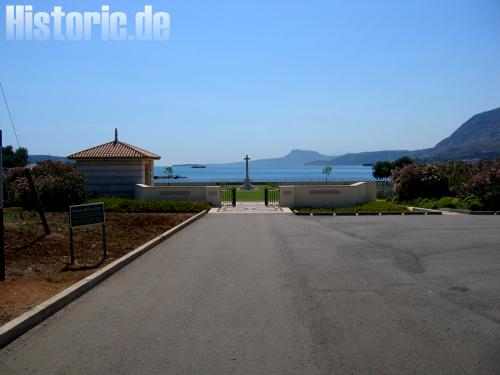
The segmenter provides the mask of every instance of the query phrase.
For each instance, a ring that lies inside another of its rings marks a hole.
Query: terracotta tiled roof
[[[117,141],[107,143],[81,151],[68,156],[68,159],[76,160],[79,159],[160,159],[160,156],[150,152],[126,143]]]

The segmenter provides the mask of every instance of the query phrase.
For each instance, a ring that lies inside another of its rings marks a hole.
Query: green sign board
[[[105,224],[104,203],[96,203],[92,204],[78,205],[70,206],[70,225],[72,228],[89,225],[96,224]]]

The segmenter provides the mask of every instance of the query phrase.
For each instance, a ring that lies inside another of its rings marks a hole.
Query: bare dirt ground
[[[0,325],[20,315],[69,286],[94,272],[99,268],[124,255],[132,250],[192,216],[194,214],[149,214],[107,213],[106,218],[107,259],[102,263],[102,230],[100,225],[74,230],[75,266],[70,266],[69,234],[68,213],[46,213],[51,231],[51,235],[45,235],[38,214],[15,209],[6,209],[5,217],[6,281],[0,283]]]

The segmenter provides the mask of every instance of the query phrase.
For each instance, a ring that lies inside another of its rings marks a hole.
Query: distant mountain
[[[303,165],[309,162],[317,160],[330,160],[335,158],[335,156],[329,156],[321,154],[315,151],[304,150],[294,149],[284,156],[276,158],[261,159],[251,160],[252,165]],[[242,164],[245,162],[241,161],[242,162],[227,163],[232,165],[237,164]]]
[[[378,161],[383,160],[388,160],[392,161],[397,159],[403,156],[413,156],[414,151],[404,150],[388,150],[386,151],[363,152],[359,153],[349,153],[332,159],[326,160],[317,160],[310,162],[306,163],[306,165],[326,165],[330,164],[335,165],[360,165],[369,163],[372,164]]]
[[[427,150],[421,150],[419,154],[422,158],[439,160],[470,159],[475,159],[496,157],[500,157],[500,108],[492,110],[475,115],[458,128],[452,135],[438,143],[434,148]]]
[[[448,137],[431,148],[418,150],[390,150],[355,153],[350,153],[340,156],[329,156],[321,154],[315,151],[295,149],[283,157],[252,160],[252,165],[360,165],[385,160],[393,161],[403,156],[408,156],[425,161],[492,158],[500,157],[500,108],[480,113],[473,116]],[[29,155],[29,163],[36,163],[43,160],[52,160],[70,162],[66,157],[46,155]],[[238,162],[228,163],[226,165],[244,164],[243,160]]]
[[[402,156],[408,156],[426,161],[435,161],[469,159],[493,158],[500,157],[500,108],[480,113],[472,117],[462,125],[449,137],[441,141],[433,148],[418,150],[392,150],[368,152],[346,154],[329,160],[319,159],[305,164],[309,165],[358,165],[366,163],[375,163],[376,161],[385,160],[393,161]]]
[[[50,155],[28,155],[29,164],[35,164],[41,161],[45,161],[48,160],[64,162],[70,163],[73,161],[68,160],[67,157],[56,156]]]

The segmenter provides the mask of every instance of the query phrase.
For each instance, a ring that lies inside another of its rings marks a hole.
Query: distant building
[[[76,161],[76,170],[86,178],[86,186],[88,194],[95,194],[101,196],[115,196],[134,197],[134,188],[136,184],[153,185],[154,173],[154,160],[159,160],[161,157],[153,153],[129,144],[119,141],[117,131],[115,128],[115,140],[110,142],[75,153],[69,156],[68,159]]]

